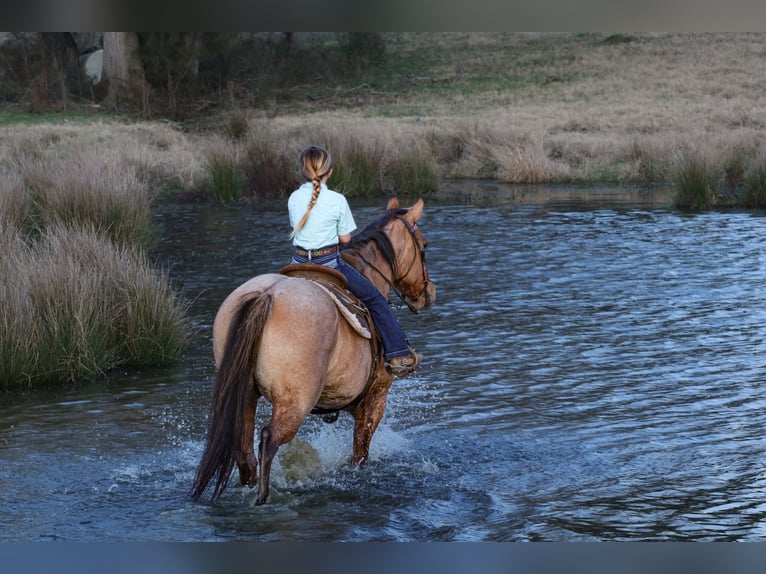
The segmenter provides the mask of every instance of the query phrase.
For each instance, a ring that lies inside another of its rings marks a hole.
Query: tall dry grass
[[[15,228],[25,228],[29,229],[33,226],[32,219],[34,212],[34,208],[32,204],[32,196],[25,191],[23,178],[20,173],[13,171],[0,171],[0,211],[6,227]]]
[[[438,177],[488,178],[517,183],[609,182],[666,183],[674,182],[678,152],[702,156],[726,172],[726,180],[733,185],[756,163],[766,139],[766,113],[759,89],[766,81],[764,34],[653,34],[389,33],[386,64],[377,76],[354,77],[349,88],[310,86],[309,98],[282,102],[272,124],[288,137],[339,129],[342,142],[326,137],[328,143],[357,150],[361,138],[369,164],[381,155],[379,149],[392,133],[396,139],[423,143]],[[250,117],[265,118],[272,110],[255,110]],[[363,98],[355,88],[367,85]]]
[[[233,137],[229,122],[224,122],[222,130],[208,134],[202,141],[206,175],[199,184],[207,197],[222,201],[236,201],[242,198],[284,198],[302,182],[298,162],[300,151],[308,145],[322,145],[331,151],[334,170],[329,186],[352,197],[367,197],[383,194],[429,194],[436,191],[438,184],[436,161],[429,147],[417,132],[392,122],[348,120],[325,124],[308,120],[298,125],[277,120],[246,119],[236,112],[237,135]],[[246,128],[240,125],[244,121],[248,122]]]
[[[273,88],[273,99],[258,102],[259,107],[231,107],[222,115],[198,119],[194,133],[168,123],[93,122],[87,125],[30,126],[24,142],[4,128],[6,138],[0,146],[0,165],[9,148],[24,156],[70,157],[92,147],[105,155],[116,154],[153,190],[190,190],[213,197],[222,189],[241,188],[242,197],[284,197],[298,182],[295,163],[301,147],[313,143],[328,146],[336,160],[336,174],[331,183],[348,195],[431,193],[441,178],[486,178],[515,183],[586,183],[593,182],[672,183],[679,164],[673,159],[681,152],[704,156],[724,170],[730,182],[740,181],[762,153],[766,134],[766,114],[759,87],[766,83],[764,34],[736,33],[679,34],[517,33],[389,33],[384,64],[324,82],[304,77],[295,85]],[[335,35],[296,35],[296,55],[337,49]],[[212,138],[229,140],[226,148],[209,144]],[[209,161],[215,146],[215,162]]]
[[[65,164],[69,162],[86,163],[84,158],[95,161],[100,165],[116,166],[139,181],[147,184],[153,192],[167,188],[189,188],[195,186],[204,175],[204,157],[200,149],[200,140],[192,134],[184,132],[174,125],[162,122],[122,122],[105,120],[62,123],[47,123],[10,125],[0,127],[0,165],[17,172],[25,165],[37,162],[44,165],[50,162]]]
[[[248,122],[247,137],[243,139],[242,168],[246,182],[247,195],[254,198],[263,197],[286,197],[297,185],[300,180],[298,172],[297,159],[297,153],[294,143],[273,129],[269,121]]]
[[[34,160],[18,164],[24,183],[24,189],[30,196],[29,203],[34,211],[31,217],[42,228],[47,228],[57,223],[62,223],[75,227],[91,227],[111,238],[117,244],[146,246],[150,243],[152,232],[151,226],[150,195],[147,185],[129,165],[104,158],[95,150],[88,150],[77,156],[46,161]]]
[[[724,185],[724,174],[713,161],[699,154],[684,153],[679,155],[676,168],[672,176],[676,191],[674,198],[674,204],[678,207],[692,209],[701,209],[716,205],[718,197]]]
[[[678,152],[703,155],[728,172],[730,181],[750,170],[766,140],[766,114],[760,89],[766,82],[764,34],[742,33],[667,34],[543,33],[386,33],[386,59],[379,65],[328,80],[318,69],[317,80],[302,75],[295,85],[273,86],[271,98],[257,101],[258,107],[232,107],[224,115],[197,119],[200,129],[193,133],[162,122],[139,123],[91,122],[85,126],[25,126],[26,142],[3,127],[4,141],[18,141],[12,145],[0,144],[0,166],[10,147],[25,155],[72,157],[91,147],[105,155],[116,154],[153,189],[193,190],[213,196],[220,187],[235,186],[232,176],[221,181],[221,164],[241,173],[243,197],[284,196],[296,183],[295,159],[302,146],[315,143],[329,147],[336,159],[335,186],[349,194],[428,193],[440,178],[489,178],[512,183],[673,182]],[[336,35],[295,35],[295,57],[338,49]],[[207,139],[212,136],[230,139],[234,144],[209,162]],[[731,161],[733,153],[743,164]]]
[[[189,140],[163,127],[96,126],[31,126],[27,129],[6,128],[0,149],[0,331],[0,387],[9,388],[26,385],[49,384],[96,378],[117,365],[143,366],[166,365],[179,359],[186,340],[188,324],[184,304],[172,290],[167,276],[153,268],[145,253],[152,242],[151,205],[164,181],[183,177],[191,171],[185,162],[170,170],[157,155],[158,150],[174,151],[178,158],[187,157],[178,144]]]
[[[146,257],[133,249],[118,246],[94,229],[74,228],[56,222],[34,239],[26,238],[0,218],[0,247],[5,255],[0,261],[0,298],[3,302],[0,318],[0,387],[6,388],[94,379],[118,365],[142,366],[166,365],[178,360],[185,344],[187,325],[185,305],[169,287],[168,278],[162,273],[152,269]]]

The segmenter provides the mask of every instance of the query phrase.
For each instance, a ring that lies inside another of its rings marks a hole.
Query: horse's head
[[[392,266],[395,276],[392,282],[394,289],[410,310],[415,313],[430,308],[435,298],[435,285],[430,281],[426,263],[426,253],[427,241],[417,226],[423,211],[424,203],[421,198],[409,209],[401,209],[397,198],[392,198],[387,205],[387,213],[391,214],[390,220],[384,227],[384,231],[391,242],[396,260]]]

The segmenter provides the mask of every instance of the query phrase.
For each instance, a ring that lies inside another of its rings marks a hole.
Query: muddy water
[[[761,212],[681,213],[670,209],[662,192],[591,189],[572,192],[476,187],[461,195],[447,189],[427,205],[421,227],[429,240],[429,266],[439,294],[434,309],[420,316],[397,312],[412,342],[426,357],[416,376],[396,381],[366,469],[350,468],[351,420],[343,416],[333,425],[309,418],[294,443],[280,450],[273,473],[272,494],[267,506],[255,507],[255,492],[232,485],[217,504],[193,504],[186,497],[202,449],[213,369],[210,339],[214,311],[229,291],[254,274],[274,270],[288,259],[286,216],[281,205],[261,207],[164,206],[156,216],[163,243],[155,255],[190,302],[196,330],[183,364],[171,369],[111,373],[107,380],[62,390],[7,394],[0,409],[0,540],[270,541],[763,540],[766,536],[766,256],[763,245],[766,220]],[[378,214],[383,205],[352,204],[361,226]]]

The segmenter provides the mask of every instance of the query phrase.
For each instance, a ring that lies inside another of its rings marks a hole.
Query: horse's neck
[[[393,274],[392,269],[388,261],[384,258],[373,241],[359,248],[358,253],[363,259],[360,272],[381,292],[384,298],[388,298],[393,280]]]

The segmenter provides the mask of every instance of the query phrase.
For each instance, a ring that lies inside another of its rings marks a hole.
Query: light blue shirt
[[[356,229],[356,224],[345,196],[328,188],[322,183],[320,193],[304,227],[299,231],[293,239],[293,245],[299,246],[306,249],[314,249],[337,244],[339,236],[348,234]],[[310,181],[305,183],[291,194],[288,200],[288,207],[290,223],[292,228],[299,222],[306,210],[313,194],[313,185]]]

